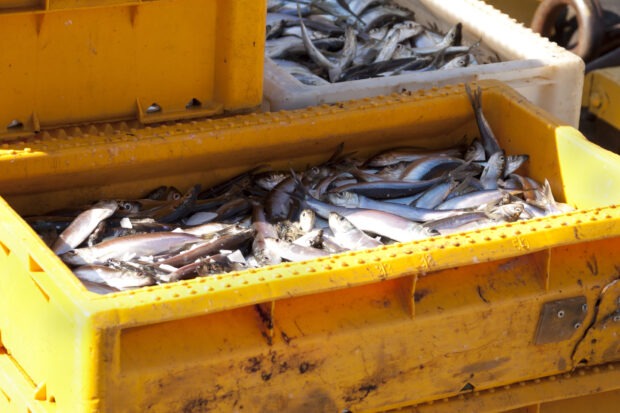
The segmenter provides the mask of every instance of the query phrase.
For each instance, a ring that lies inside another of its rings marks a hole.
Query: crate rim
[[[29,225],[2,199],[12,217],[1,224],[8,230],[13,226],[28,229],[28,234],[18,241],[28,245],[29,256],[40,269],[31,272],[32,278],[55,276],[54,289],[44,291],[51,297],[60,294],[100,328],[124,328],[167,321],[213,313],[294,296],[306,295],[347,288],[400,277],[416,273],[420,276],[431,272],[475,263],[503,259],[547,249],[538,235],[544,231],[546,241],[553,239],[554,246],[618,237],[620,233],[620,209],[615,205],[497,226],[423,240],[380,247],[379,251],[360,251],[333,255],[317,261],[290,263],[239,272],[200,278],[104,295],[98,295],[87,291],[69,269],[40,239]],[[400,95],[362,99],[334,105],[324,105],[320,107],[236,117],[231,119],[207,120],[205,126],[200,126],[202,133],[225,129],[245,128],[283,118],[292,120],[305,117],[311,113],[317,117],[337,114],[341,110],[368,110],[371,106],[380,109],[393,104],[420,102],[459,95],[465,99],[463,84]],[[509,87],[497,81],[482,81],[478,83],[487,94],[507,95],[515,103],[543,118],[557,130],[562,129],[571,140],[587,142],[580,133],[571,127],[560,126],[555,118],[535,106]],[[386,264],[418,263],[409,266],[407,272],[385,271]],[[35,149],[24,156],[41,156]],[[142,139],[136,145],[149,144],[150,139]],[[387,259],[381,257],[388,251],[394,256]],[[57,152],[72,151],[76,148],[65,148]],[[175,138],[182,139],[189,132],[185,132]],[[578,234],[573,230],[576,224],[579,228]],[[248,123],[248,117],[256,121]],[[609,152],[597,147],[597,151]]]

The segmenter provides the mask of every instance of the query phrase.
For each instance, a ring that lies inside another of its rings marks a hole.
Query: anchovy
[[[506,166],[504,172],[504,178],[509,176],[520,168],[523,164],[529,160],[529,155],[509,155],[506,159]]]
[[[516,221],[524,210],[524,206],[520,203],[514,203],[510,204],[501,205],[490,208],[487,214],[488,217],[497,221],[505,221],[512,222]]]
[[[294,192],[297,186],[297,182],[293,176],[289,176],[275,187],[270,192],[266,199],[265,207],[267,214],[271,220],[279,220],[286,219],[289,213],[292,201],[290,195],[290,193]]]
[[[433,209],[444,201],[452,190],[459,184],[455,181],[451,180],[447,182],[443,182],[439,183],[428,189],[418,198],[411,205],[418,208]]]
[[[190,234],[170,232],[161,232],[157,233],[153,233],[130,236],[105,241],[92,247],[76,249],[61,255],[61,259],[65,262],[72,265],[97,265],[104,264],[111,259],[122,259],[123,256],[135,255],[136,256],[147,256],[176,249],[188,244],[200,242],[201,238]]]
[[[451,28],[442,40],[433,47],[423,48],[415,48],[414,50],[418,55],[431,54],[435,54],[443,51],[445,54],[445,50],[449,47],[460,43],[462,27],[462,23],[458,23]]]
[[[400,41],[400,30],[397,30],[389,36],[380,52],[375,59],[375,63],[383,61],[390,60],[396,49],[396,48]]]
[[[449,69],[460,68],[468,66],[468,65],[470,61],[470,57],[469,53],[464,55],[455,57],[451,60],[439,68],[439,70],[444,70]]]
[[[306,194],[305,201],[306,205],[313,209],[320,216],[327,219],[330,212],[335,212],[346,217],[354,225],[363,231],[371,232],[399,242],[406,242],[425,238],[434,235],[434,233],[424,228],[419,224],[394,214],[382,211],[340,207],[324,203],[311,197]]]
[[[211,255],[213,255],[221,250],[226,250],[235,249],[250,239],[253,234],[253,230],[245,230],[219,238],[206,244],[203,244],[195,248],[157,263],[158,266],[164,265],[168,265],[176,267],[186,265],[198,259]]]
[[[266,246],[266,238],[277,238],[277,234],[274,228],[267,220],[263,207],[259,204],[255,204],[253,208],[252,225],[256,233],[256,235],[252,244],[252,251],[258,263],[262,265],[275,265],[281,263],[281,258]]]
[[[326,251],[314,248],[297,245],[291,243],[280,239],[267,238],[265,241],[266,243],[266,247],[278,256],[287,261],[299,261],[310,260],[330,255],[330,253]]]
[[[487,219],[487,214],[483,212],[467,212],[465,213],[427,222],[423,225],[430,229],[440,232],[442,235],[458,231],[461,227],[470,223]]]
[[[482,92],[481,88],[478,86],[473,92],[467,83],[465,83],[465,88],[473,109],[475,115],[485,151],[487,157],[489,157],[493,154],[501,150],[500,146],[483,113],[481,100]]]
[[[433,151],[426,151],[423,149],[415,147],[411,147],[407,148],[396,148],[387,150],[379,153],[370,158],[365,164],[368,167],[378,168],[396,164],[403,162],[411,162],[426,158],[438,156],[455,157],[461,156],[463,152],[460,148],[452,148]]]
[[[148,275],[135,271],[114,269],[109,267],[98,265],[85,265],[74,269],[73,273],[81,280],[100,285],[106,285],[118,290],[124,290],[138,288],[155,284],[154,279]]]
[[[436,209],[440,210],[459,209],[473,208],[483,204],[493,203],[503,199],[506,194],[506,192],[502,190],[482,190],[452,198],[440,204]]]
[[[282,68],[301,82],[308,85],[313,85],[313,86],[330,84],[329,82],[320,77],[315,75],[306,67],[296,63],[284,60],[274,60]]]
[[[347,191],[374,198],[384,199],[406,197],[421,192],[444,179],[442,178],[434,178],[434,179],[419,181],[378,181],[366,183],[357,183],[339,186],[332,189],[328,192],[343,192]]]
[[[486,159],[484,147],[476,137],[468,148],[466,154],[465,152],[464,160],[469,162],[470,161],[483,161]]]
[[[68,227],[62,232],[57,240],[52,246],[52,251],[58,255],[63,254],[75,248],[88,238],[89,236],[102,221],[114,214],[118,207],[117,201],[112,200],[105,200],[97,203],[91,208],[78,215]]]
[[[438,174],[455,168],[465,163],[463,159],[447,156],[440,155],[436,156],[432,156],[423,158],[411,163],[402,173],[400,177],[401,180],[418,181],[425,180]]]
[[[489,160],[480,177],[480,181],[485,189],[498,189],[498,179],[503,176],[503,174],[505,167],[505,158],[504,151],[500,150],[492,155]]]
[[[352,61],[357,47],[356,35],[354,31],[351,27],[347,27],[345,34],[345,42],[340,59],[335,63],[332,62],[325,57],[314,45],[308,34],[304,23],[300,20],[300,25],[302,32],[302,38],[308,54],[316,64],[328,70],[329,79],[332,83],[339,78],[343,71]]]
[[[354,250],[374,248],[383,244],[367,235],[362,231],[357,228],[345,217],[335,212],[331,212],[329,215],[329,225],[336,238],[336,242],[346,248]]]
[[[462,213],[462,211],[453,211],[449,210],[443,211],[438,211],[431,209],[425,209],[412,206],[380,201],[379,201],[349,192],[342,192],[338,193],[330,194],[329,199],[332,204],[349,208],[371,209],[391,213],[410,220],[420,222],[442,218]]]
[[[410,18],[412,13],[409,11],[383,6],[379,6],[368,11],[360,16],[365,25],[365,30],[367,31],[375,27],[391,22],[395,22]]]

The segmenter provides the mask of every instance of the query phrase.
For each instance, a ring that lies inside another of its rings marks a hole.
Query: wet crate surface
[[[429,27],[437,27],[444,33],[459,21],[463,24],[463,38],[468,46],[482,40],[481,52],[487,62],[492,57],[498,57],[500,62],[455,69],[406,74],[395,76],[343,82],[322,86],[309,86],[301,83],[267,57],[265,64],[265,97],[273,110],[294,109],[366,97],[424,89],[480,79],[495,79],[505,82],[536,104],[568,125],[578,126],[584,65],[581,59],[537,34],[480,0],[396,0],[399,5],[414,11],[416,21]]]
[[[519,95],[494,82],[483,83],[485,114],[507,154],[530,153],[529,175],[538,180],[549,179],[556,197],[585,210],[563,215],[311,261],[187,281],[104,296],[91,295],[18,216],[108,197],[135,197],[160,184],[173,185],[183,190],[198,182],[209,185],[266,161],[274,168],[302,167],[325,159],[339,142],[362,155],[405,143],[432,148],[446,147],[478,135],[468,100],[459,86],[408,95],[398,95],[298,111],[173,124],[126,132],[117,123],[99,127],[112,133],[77,139],[67,130],[51,131],[49,139],[18,142],[1,150],[0,192],[8,202],[2,204],[0,332],[3,345],[35,386],[45,386],[44,399],[60,411],[192,411],[207,406],[215,410],[264,411],[369,411],[384,410],[457,394],[463,387],[481,389],[569,370],[579,363],[617,359],[617,339],[601,340],[601,346],[585,347],[584,335],[597,333],[598,319],[609,314],[607,308],[595,317],[594,304],[620,292],[606,286],[619,277],[617,253],[620,247],[620,209],[612,206],[620,201],[618,157],[593,145],[572,128],[560,126]],[[589,306],[582,325],[563,340],[537,346],[533,343],[543,302],[581,296]],[[600,334],[612,334],[618,327],[611,326]]]

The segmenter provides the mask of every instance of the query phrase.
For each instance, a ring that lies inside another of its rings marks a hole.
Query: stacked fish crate
[[[67,69],[27,72],[29,57],[7,42],[1,84],[8,94],[0,102],[6,129],[0,133],[0,403],[1,412],[385,411],[403,408],[431,410],[438,399],[447,411],[500,411],[594,392],[618,390],[618,304],[617,256],[620,241],[620,159],[588,142],[573,127],[580,97],[582,62],[478,1],[398,1],[398,7],[370,1],[261,2],[238,0],[109,1],[96,7],[69,7],[67,2],[51,0],[34,8],[29,2],[0,9],[0,26],[23,31],[19,37],[33,46],[39,62]],[[272,109],[300,109],[244,114],[260,105],[263,55],[281,44],[288,51],[266,65],[264,97]],[[584,374],[556,377],[578,368]],[[8,82],[21,81],[21,93]],[[296,87],[276,89],[286,82]]]
[[[544,38],[480,0],[391,0],[385,2],[351,1],[360,22],[351,16],[326,23],[320,9],[308,10],[309,16],[308,34],[326,54],[326,61],[338,52],[338,39],[347,23],[357,28],[359,38],[355,57],[340,77],[330,84],[329,79],[313,84],[294,72],[302,69],[291,64],[298,61],[313,69],[317,66],[314,60],[305,53],[301,33],[286,13],[292,8],[296,11],[296,1],[274,2],[273,11],[267,22],[268,36],[271,25],[287,26],[267,39],[266,50],[264,95],[272,110],[295,109],[353,99],[413,91],[483,79],[498,79],[510,85],[531,101],[569,125],[578,126],[584,65],[580,58]],[[373,62],[375,66],[384,59],[391,44],[400,46],[389,56],[389,61],[397,64],[383,64],[381,69],[365,76],[354,69]],[[446,35],[459,24],[461,36],[452,39],[445,49],[446,56],[438,56]],[[433,62],[432,57],[441,57],[440,62]],[[463,55],[466,59],[458,60],[458,55]],[[400,29],[398,35],[394,36],[396,29]]]

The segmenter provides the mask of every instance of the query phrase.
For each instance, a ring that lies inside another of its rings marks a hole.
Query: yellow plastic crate
[[[0,132],[0,138],[27,136],[46,128],[90,122],[136,119],[143,123],[207,116],[224,112],[253,109],[261,105],[266,0],[12,0],[0,2]]]
[[[0,192],[7,202],[0,202],[0,337],[4,347],[35,388],[31,396],[58,412],[283,411],[383,411],[568,371],[577,366],[605,363],[619,358],[620,323],[611,322],[620,291],[618,276],[620,239],[620,185],[620,157],[589,143],[574,128],[562,126],[503,84],[482,81],[485,113],[507,154],[529,153],[529,174],[539,180],[549,178],[556,197],[582,209],[569,214],[325,258],[100,296],[89,293],[19,216],[107,197],[137,197],[156,185],[173,185],[183,190],[198,182],[208,186],[265,161],[275,168],[301,167],[327,158],[339,142],[363,156],[384,148],[406,144],[440,148],[479,135],[463,85],[406,95],[397,95],[289,112],[258,114],[124,131],[118,124],[101,125],[86,139],[72,138],[70,129],[53,131],[48,139],[4,145],[0,152]],[[548,307],[557,305],[580,316],[580,323],[539,326]],[[545,332],[545,345],[534,338]]]

